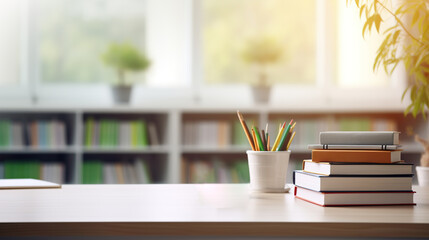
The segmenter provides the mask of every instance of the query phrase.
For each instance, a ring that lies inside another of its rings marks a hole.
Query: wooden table
[[[141,235],[161,236],[264,236],[355,237],[429,237],[429,189],[414,187],[417,206],[339,207],[323,208],[294,198],[292,193],[280,194],[249,193],[247,184],[161,184],[159,185],[63,185],[62,189],[0,190],[0,237],[13,236],[133,236]]]

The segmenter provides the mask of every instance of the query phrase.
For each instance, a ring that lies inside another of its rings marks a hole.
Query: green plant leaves
[[[403,93],[401,99],[403,100],[406,94],[409,93],[411,104],[405,109],[404,114],[410,113],[415,117],[421,112],[425,118],[424,110],[429,107],[429,5],[426,0],[414,0],[402,1],[394,4],[387,1],[369,0],[354,1],[359,10],[359,15],[361,19],[364,11],[366,20],[362,28],[362,35],[364,38],[367,31],[369,34],[374,27],[379,34],[383,21],[381,13],[390,15],[397,22],[393,26],[388,28],[382,32],[384,39],[377,50],[377,54],[374,60],[373,69],[375,71],[382,65],[386,74],[392,74],[400,62],[403,63],[410,79],[409,85]],[[400,19],[407,19],[411,20],[408,24]],[[391,9],[392,5],[394,9]]]
[[[112,67],[116,69],[118,76],[118,82],[121,86],[126,84],[125,79],[125,75],[126,71],[137,71],[144,70],[148,68],[150,64],[150,62],[145,55],[140,53],[133,45],[126,43],[119,44],[117,43],[112,43],[108,48],[102,55],[101,57],[105,64]]]
[[[108,65],[121,70],[126,71],[135,71],[144,70],[148,68],[150,64],[149,60],[147,59],[145,55],[139,53],[139,52],[135,47],[130,44],[126,43],[121,44],[113,43],[109,47],[105,53],[102,56],[103,61]]]

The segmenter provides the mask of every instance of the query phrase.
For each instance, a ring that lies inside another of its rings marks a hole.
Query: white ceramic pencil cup
[[[249,170],[250,176],[250,187],[251,191],[273,193],[287,192],[289,190],[286,186],[286,182],[287,170],[291,151],[252,151],[250,150],[246,152],[248,157]]]

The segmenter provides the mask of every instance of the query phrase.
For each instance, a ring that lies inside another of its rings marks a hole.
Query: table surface
[[[61,189],[40,189],[0,190],[0,236],[84,236],[134,236],[138,235],[169,236],[314,236],[329,237],[338,236],[379,237],[429,237],[429,188],[413,187],[416,193],[414,198],[417,206],[377,206],[355,207],[322,207],[294,198],[292,189],[290,193],[250,193],[248,184],[145,184],[141,185],[63,185]]]

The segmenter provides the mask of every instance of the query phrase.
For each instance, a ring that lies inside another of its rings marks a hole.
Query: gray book
[[[401,149],[402,145],[378,145],[380,144],[374,145],[347,145],[342,145],[324,144],[309,144],[307,149],[336,149],[341,150],[354,149],[359,150],[357,149],[366,150],[397,150]]]
[[[399,145],[399,132],[393,131],[328,131],[326,132],[320,132],[320,144],[325,145],[385,145]]]

